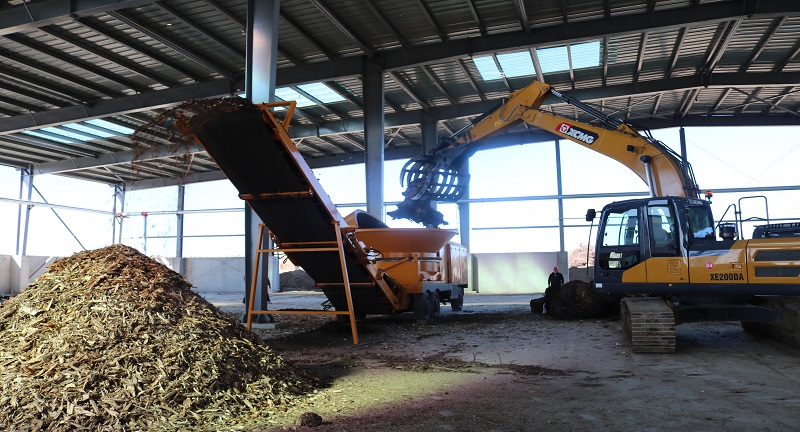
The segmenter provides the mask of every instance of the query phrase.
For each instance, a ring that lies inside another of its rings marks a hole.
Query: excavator
[[[741,321],[745,330],[772,329],[773,336],[796,343],[800,331],[800,268],[800,233],[795,224],[769,224],[756,228],[756,239],[739,240],[735,224],[715,224],[710,205],[711,192],[702,198],[690,164],[666,145],[629,124],[609,116],[543,82],[535,81],[526,87],[512,93],[495,108],[473,120],[469,126],[442,140],[435,152],[408,160],[401,173],[401,182],[406,188],[404,200],[391,216],[408,218],[427,225],[434,225],[439,221],[432,204],[438,202],[458,202],[467,190],[469,178],[462,168],[466,160],[494,137],[522,123],[539,128],[612,158],[634,172],[648,185],[650,197],[609,203],[600,211],[595,250],[594,287],[599,291],[623,296],[620,307],[624,335],[633,352],[660,353],[674,352],[676,345],[675,324],[700,321]],[[595,118],[589,124],[545,110],[544,101],[554,96]],[[593,223],[599,212],[590,208],[585,219]]]

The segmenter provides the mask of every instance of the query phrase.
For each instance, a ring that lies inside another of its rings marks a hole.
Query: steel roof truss
[[[425,109],[429,108],[429,106],[421,97],[417,95],[409,85],[395,72],[387,72],[388,75],[400,86],[403,91],[407,94],[416,102]]]
[[[185,68],[152,50],[147,50],[141,49],[134,45],[132,41],[127,41],[115,34],[84,18],[77,18],[75,21],[86,27],[91,29],[109,39],[124,46],[129,49],[154,60],[196,81],[202,79],[199,75]]]
[[[370,58],[374,57],[373,51],[359,38],[329,9],[319,0],[309,0],[317,9],[325,15],[327,19],[351,40],[366,56]]]
[[[198,64],[229,79],[233,79],[235,74],[218,65],[209,59],[188,49],[183,45],[160,33],[139,23],[129,15],[120,11],[112,11],[109,15],[166,46]]]

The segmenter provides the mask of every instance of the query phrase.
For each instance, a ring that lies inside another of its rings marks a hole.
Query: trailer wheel
[[[453,312],[461,311],[463,307],[464,290],[463,287],[457,287],[457,296],[451,296],[450,301],[451,308]]]
[[[441,303],[438,291],[434,291],[429,293],[430,297],[431,307],[431,318],[439,316],[441,312]]]
[[[431,297],[429,293],[420,293],[418,294],[413,294],[414,309],[415,319],[419,321],[430,321],[433,316],[433,302],[431,301]]]

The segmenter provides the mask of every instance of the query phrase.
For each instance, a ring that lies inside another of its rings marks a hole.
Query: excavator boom
[[[415,220],[427,225],[435,224],[435,219],[418,220],[420,215],[429,217],[427,210],[433,202],[456,202],[463,196],[468,187],[469,176],[460,169],[466,160],[494,137],[521,123],[534,126],[617,160],[638,175],[649,187],[651,196],[699,197],[699,193],[690,165],[671,149],[648,134],[644,135],[628,124],[607,116],[588,105],[557,91],[546,83],[535,81],[526,87],[512,93],[496,108],[475,119],[470,126],[448,138],[444,138],[433,153],[412,158],[404,167],[401,173],[401,182],[406,188],[405,199],[390,216]],[[587,123],[549,112],[541,109],[546,99],[552,95],[595,117],[595,121]]]

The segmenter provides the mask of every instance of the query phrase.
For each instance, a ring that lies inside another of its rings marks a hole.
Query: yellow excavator
[[[466,160],[495,136],[523,122],[608,156],[635,172],[648,186],[651,197],[616,202],[606,205],[600,213],[595,249],[594,287],[603,292],[626,295],[620,304],[624,333],[634,352],[674,352],[676,343],[675,324],[697,321],[741,321],[746,330],[768,328],[779,338],[797,343],[800,327],[798,316],[800,289],[800,233],[795,224],[770,224],[755,228],[757,239],[737,240],[736,224],[715,225],[709,200],[701,197],[690,165],[666,145],[626,123],[608,116],[588,105],[561,93],[548,84],[535,81],[526,87],[510,94],[498,107],[473,120],[471,125],[443,141],[433,153],[411,159],[401,171],[401,182],[406,186],[405,199],[391,215],[408,218],[427,225],[439,222],[431,203],[458,201],[467,189],[469,177],[461,169]],[[548,97],[556,97],[596,118],[590,123],[574,120],[545,110],[544,103]],[[598,213],[590,208],[585,219],[593,222]]]

